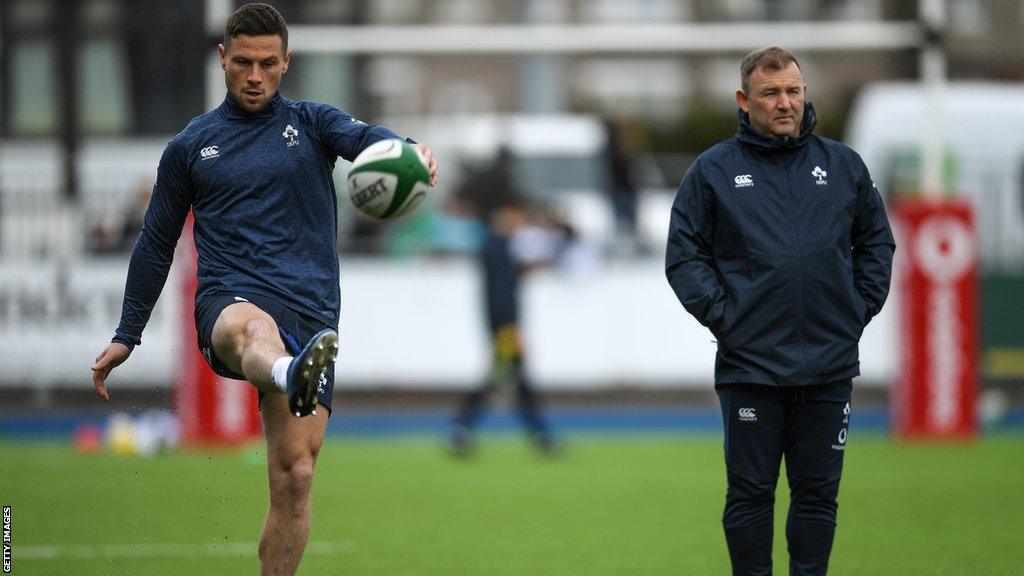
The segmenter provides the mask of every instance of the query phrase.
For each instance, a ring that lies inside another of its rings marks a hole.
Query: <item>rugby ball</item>
[[[368,216],[379,219],[395,219],[416,208],[426,196],[429,185],[429,174],[427,161],[413,145],[398,139],[389,139],[374,143],[362,151],[354,160],[348,175],[347,184],[350,199],[356,208]]]

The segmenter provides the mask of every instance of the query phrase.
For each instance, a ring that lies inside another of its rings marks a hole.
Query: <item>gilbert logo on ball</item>
[[[391,219],[399,217],[416,208],[425,197],[429,186],[429,174],[426,160],[413,145],[398,139],[391,139],[378,142],[364,149],[353,162],[347,182],[351,202],[362,212],[377,219]]]

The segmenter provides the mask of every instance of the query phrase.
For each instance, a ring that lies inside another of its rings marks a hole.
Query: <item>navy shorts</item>
[[[223,377],[239,380],[247,380],[244,376],[229,369],[214,353],[212,345],[212,331],[217,318],[226,307],[241,302],[247,302],[253,304],[272,317],[278,326],[279,333],[288,352],[293,355],[299,354],[307,342],[318,332],[326,328],[337,329],[318,320],[292,310],[273,298],[248,292],[222,292],[198,298],[195,305],[195,318],[199,349],[215,373]],[[335,378],[335,366],[330,362],[318,388],[318,402],[331,410]],[[259,392],[262,403],[263,392]]]

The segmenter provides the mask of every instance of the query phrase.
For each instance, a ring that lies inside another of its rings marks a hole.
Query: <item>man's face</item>
[[[277,35],[263,35],[257,36],[239,35],[231,39],[227,48],[222,44],[218,46],[222,67],[225,71],[225,80],[228,91],[243,109],[251,113],[262,110],[278,90],[283,75],[287,70],[291,55],[291,50],[284,52],[281,37]]]
[[[748,80],[748,94],[739,89],[736,94],[737,104],[748,114],[751,127],[759,134],[769,137],[778,136],[798,136],[803,115],[806,89],[801,71],[795,62],[790,62],[783,70],[769,70],[759,66],[752,72]]]

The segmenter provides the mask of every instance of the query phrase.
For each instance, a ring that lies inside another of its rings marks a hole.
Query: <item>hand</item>
[[[111,342],[97,357],[95,362],[91,367],[93,374],[93,380],[98,396],[102,397],[105,401],[109,401],[109,395],[106,390],[105,385],[105,380],[112,370],[121,364],[130,356],[131,352],[127,346],[118,342]]]
[[[428,169],[430,177],[430,185],[432,186],[436,185],[437,179],[437,164],[433,157],[430,148],[423,144],[415,144],[416,149],[420,151],[428,163]]]

